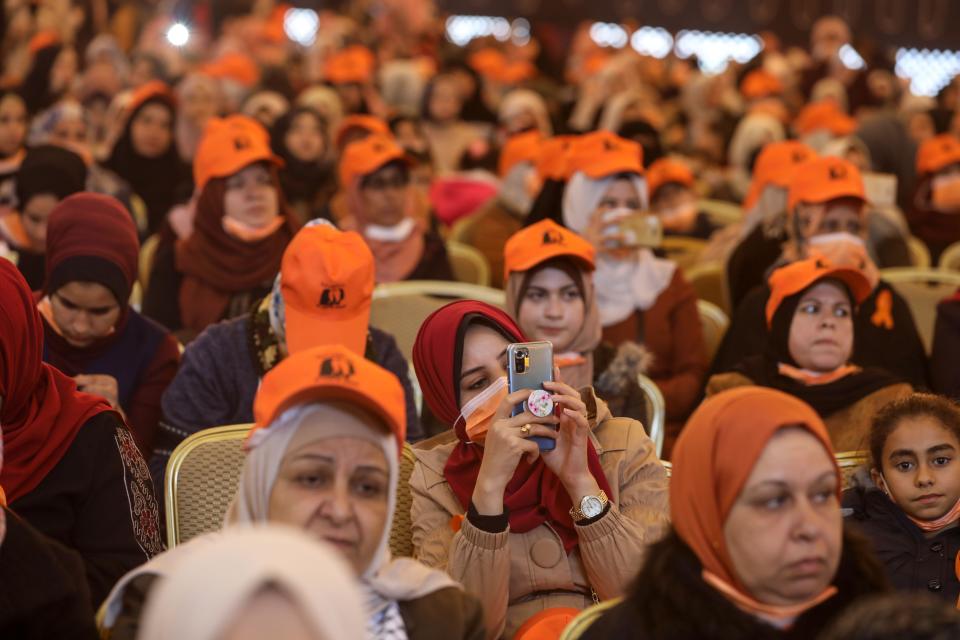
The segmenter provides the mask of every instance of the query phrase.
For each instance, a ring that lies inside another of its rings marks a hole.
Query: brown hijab
[[[184,275],[179,294],[181,317],[184,327],[198,332],[221,319],[232,296],[262,286],[268,286],[279,270],[283,252],[297,230],[297,223],[288,213],[275,170],[273,170],[273,180],[279,202],[279,214],[286,221],[278,230],[265,238],[249,242],[235,237],[224,230],[222,220],[225,214],[224,203],[226,180],[222,178],[213,178],[206,184],[197,202],[194,231],[189,238],[179,241],[176,247],[176,269]]]

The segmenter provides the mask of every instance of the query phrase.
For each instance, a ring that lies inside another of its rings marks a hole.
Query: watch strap
[[[584,499],[581,499],[580,503],[576,504],[571,508],[570,513],[572,519],[575,523],[590,519],[582,512],[581,505]],[[601,489],[598,495],[594,496],[601,502],[601,515],[606,512],[606,509],[609,503],[609,499],[605,492]],[[584,496],[588,498],[592,496]]]

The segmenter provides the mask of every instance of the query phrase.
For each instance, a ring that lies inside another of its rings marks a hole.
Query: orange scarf
[[[746,613],[768,621],[774,625],[782,628],[791,626],[793,621],[804,612],[824,602],[838,593],[838,588],[830,586],[817,596],[805,602],[795,605],[771,605],[762,603],[747,595],[714,574],[704,568],[702,575],[704,581],[718,591],[740,609]]]
[[[809,386],[825,385],[861,371],[859,367],[852,365],[844,365],[829,373],[817,373],[802,369],[783,363],[778,363],[778,370],[780,374],[795,380]]]

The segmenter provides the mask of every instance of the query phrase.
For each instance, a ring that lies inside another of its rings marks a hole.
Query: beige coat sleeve
[[[475,596],[481,601],[488,638],[499,638],[504,629],[509,598],[510,568],[509,528],[504,532],[493,534],[477,529],[463,516],[456,534],[451,523],[454,518],[461,520],[463,511],[440,477],[418,460],[410,480],[412,495],[412,535],[415,557],[426,565],[447,571],[451,577],[461,583],[467,592]]]
[[[607,514],[598,521],[586,526],[577,526],[580,553],[590,583],[601,599],[607,599],[623,595],[625,588],[636,575],[643,563],[647,548],[665,534],[669,526],[669,492],[666,471],[656,455],[654,445],[638,422],[624,419],[614,419],[603,429],[618,430],[614,434],[598,433],[600,441],[625,440],[625,448],[613,467],[604,465],[608,480],[617,493]]]

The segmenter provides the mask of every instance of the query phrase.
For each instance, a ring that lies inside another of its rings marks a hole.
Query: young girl
[[[875,487],[856,487],[845,492],[842,505],[850,511],[851,517],[871,542],[893,585],[899,590],[928,591],[955,604],[960,594],[960,586],[955,567],[960,545],[960,463],[956,460],[960,452],[960,407],[945,397],[916,393],[886,405],[874,418],[870,439],[872,462],[871,474]]]

